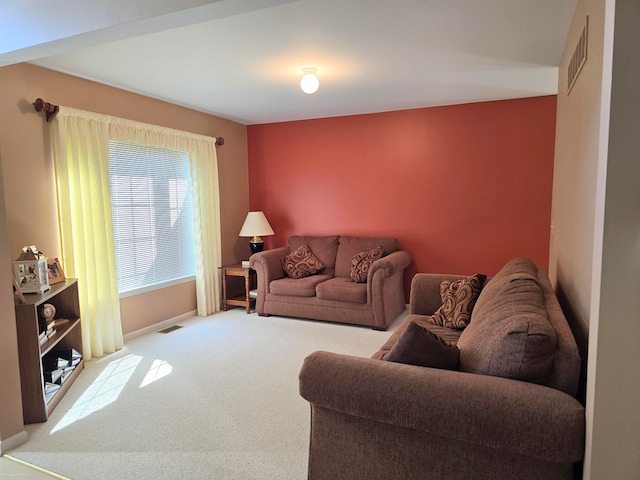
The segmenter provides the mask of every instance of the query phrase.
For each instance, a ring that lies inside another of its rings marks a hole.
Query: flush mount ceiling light
[[[316,75],[317,69],[313,68],[303,68],[303,75],[300,81],[300,86],[303,92],[309,94],[313,94],[318,90],[319,86],[319,81]]]

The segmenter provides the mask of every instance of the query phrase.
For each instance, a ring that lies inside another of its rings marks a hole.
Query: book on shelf
[[[44,356],[42,360],[43,371],[51,371],[62,368],[70,366],[70,361],[66,359],[56,356],[54,350],[53,355],[50,353]]]
[[[52,358],[45,361],[43,358],[43,366],[44,370],[43,374],[45,383],[62,385],[75,369],[77,363],[59,358]],[[58,368],[49,368],[53,366]],[[57,359],[57,363],[53,361]]]
[[[74,360],[78,360],[82,359],[82,354],[73,348],[71,348],[71,357],[72,361]]]
[[[49,382],[45,382],[45,393],[58,391],[61,385]]]
[[[249,268],[250,266],[250,261],[248,260],[243,260],[242,263],[242,268]]]
[[[68,361],[70,365],[74,366],[78,364],[82,359],[82,354],[73,348],[63,349],[57,350],[50,352],[52,356],[55,355],[62,359],[64,359]]]
[[[61,385],[59,384],[52,383],[48,382],[45,382],[45,400],[47,403],[52,399],[56,392],[60,389]]]
[[[63,368],[63,372],[60,381],[61,384],[65,382],[70,375],[72,374],[75,369],[75,366],[69,366]]]
[[[52,331],[55,331],[55,321],[51,321],[46,324],[46,330],[48,333]]]
[[[48,341],[48,336],[46,332],[45,330],[45,332],[41,332],[39,336],[39,345],[41,346]]]
[[[64,373],[64,369],[56,369],[54,370],[46,372],[44,372],[44,378],[47,383],[51,383],[55,384],[61,382],[59,382],[62,377]]]
[[[42,357],[42,366],[44,372],[49,372],[68,367],[75,367],[82,359],[82,354],[73,348],[67,348],[61,349],[52,350]]]

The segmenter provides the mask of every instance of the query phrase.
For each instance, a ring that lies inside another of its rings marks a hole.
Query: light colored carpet
[[[389,336],[400,319],[386,332],[374,331],[369,328],[270,316],[265,318],[238,308],[203,318],[199,317],[178,323],[183,327],[170,333],[152,333],[129,341],[123,350],[103,358],[91,360],[46,423],[26,426],[30,441],[9,453],[13,456],[75,480],[148,479],[302,480],[306,477],[310,412],[308,403],[298,395],[298,374],[304,358],[316,349],[370,357]]]

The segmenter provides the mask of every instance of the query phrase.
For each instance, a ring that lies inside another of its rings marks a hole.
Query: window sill
[[[119,298],[121,299],[134,296],[168,287],[184,283],[195,281],[195,275],[191,276],[185,277],[164,282],[154,284],[143,287],[127,290],[119,293]]]

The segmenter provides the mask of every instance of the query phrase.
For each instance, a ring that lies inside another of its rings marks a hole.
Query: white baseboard
[[[195,310],[160,322],[143,328],[126,334],[123,337],[125,342],[140,336],[155,332],[171,326],[182,321],[195,317],[197,315],[197,311]]]
[[[23,430],[17,434],[4,440],[0,440],[0,455],[4,454],[10,450],[19,446],[27,442],[28,438],[27,432]]]

